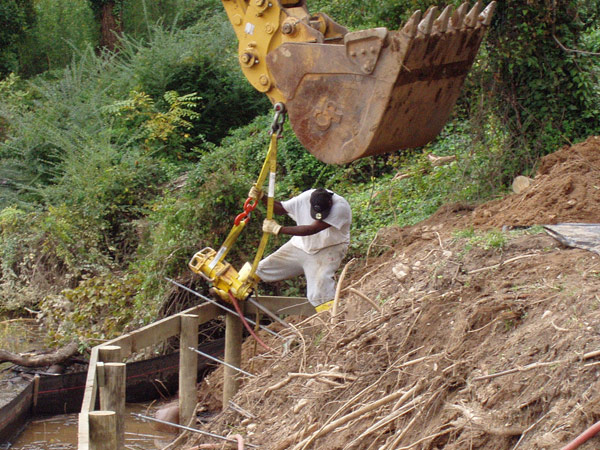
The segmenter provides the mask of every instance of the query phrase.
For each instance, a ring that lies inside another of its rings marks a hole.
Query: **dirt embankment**
[[[420,225],[381,232],[373,246],[386,250],[381,256],[353,263],[343,284],[339,315],[333,319],[326,313],[303,322],[295,321],[297,331],[279,330],[286,337],[285,344],[269,335],[261,336],[278,350],[253,356],[254,342],[245,342],[244,368],[259,376],[243,379],[243,388],[234,399],[239,411],[228,409],[198,427],[221,435],[242,434],[246,442],[268,450],[301,449],[337,450],[462,449],[512,450],[517,449],[559,449],[600,418],[600,330],[600,255],[589,251],[565,247],[539,229],[516,229],[502,233],[489,230],[566,222],[600,222],[600,136],[545,157],[529,190],[474,208],[455,205],[446,207]],[[219,409],[221,370],[202,383],[199,394],[203,407]],[[188,448],[216,441],[195,436],[187,443]],[[600,437],[579,447],[587,450],[600,448]],[[364,296],[379,306],[377,310]]]

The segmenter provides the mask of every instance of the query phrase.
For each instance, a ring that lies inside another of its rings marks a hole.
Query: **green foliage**
[[[122,48],[117,63],[120,71],[121,85],[129,85],[131,90],[143,91],[155,99],[158,105],[165,92],[175,90],[182,95],[196,93],[202,100],[199,105],[200,117],[194,121],[194,127],[189,132],[191,138],[188,148],[202,144],[205,138],[212,142],[216,142],[225,136],[230,129],[246,124],[259,113],[266,111],[269,104],[264,95],[257,93],[244,78],[238,65],[235,48],[236,39],[230,25],[224,22],[222,17],[217,15],[200,24],[184,30],[170,30],[157,26],[151,27],[148,40],[138,40],[125,36],[121,42]],[[243,110],[243,114],[231,113]]]
[[[35,24],[25,40],[21,57],[21,70],[23,74],[31,75],[58,68],[64,67],[70,63],[74,55],[83,52],[86,48],[95,46],[98,40],[97,28],[92,11],[87,0],[35,0]]]
[[[33,0],[3,0],[0,4],[0,22],[2,26],[0,29],[0,80],[12,72],[17,72],[20,68],[19,58],[20,48],[20,44],[26,35],[34,20]]]
[[[138,315],[134,308],[134,298],[140,287],[140,280],[137,276],[129,274],[124,275],[104,274],[82,281],[76,288],[63,290],[60,294],[47,297],[40,305],[40,310],[51,330],[49,336],[56,344],[64,344],[76,340],[88,347],[96,345],[98,340],[105,340],[117,337],[125,331],[127,326],[137,322]]]
[[[27,212],[15,207],[4,208],[0,214],[0,259],[1,263],[0,282],[0,309],[18,310],[24,306],[36,307],[41,298],[65,288],[86,274],[102,271],[111,266],[110,259],[101,251],[105,244],[104,238],[89,220],[64,205],[60,205],[43,212]]]
[[[466,253],[476,247],[485,250],[500,251],[505,247],[508,242],[510,234],[496,229],[489,230],[484,233],[476,233],[472,227],[467,229],[458,231],[453,234],[455,241],[463,241]]]
[[[121,7],[121,14],[124,32],[128,35],[137,38],[148,37],[152,27],[158,23],[170,29],[183,29],[192,26],[198,22],[214,15],[215,11],[221,12],[222,6],[220,0],[164,0],[159,2],[150,0],[127,0]]]
[[[181,129],[188,130],[193,127],[191,120],[197,120],[199,116],[195,109],[200,98],[193,93],[180,96],[174,91],[169,91],[164,94],[164,99],[169,109],[163,112],[157,109],[153,100],[150,96],[142,92],[132,91],[129,98],[117,102],[104,108],[105,112],[114,118],[113,127],[115,133],[127,133],[131,135],[130,140],[137,139],[143,148],[156,154],[170,155],[178,159],[182,158],[183,143],[190,138],[190,134],[177,132]]]
[[[511,137],[504,150],[499,156],[500,166],[504,172],[502,181],[507,182],[515,175],[533,166],[538,157],[552,151],[561,146],[600,132],[598,101],[598,78],[593,59],[580,53],[566,51],[561,46],[575,49],[585,42],[586,30],[599,19],[600,8],[597,3],[578,0],[549,3],[545,1],[520,0],[515,2],[498,2],[498,8],[487,42],[487,55],[489,67],[486,72],[477,74],[483,86],[482,98],[486,99],[485,108],[489,108],[484,115],[497,114]]]

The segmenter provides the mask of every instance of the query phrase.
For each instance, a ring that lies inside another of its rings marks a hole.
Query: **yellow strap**
[[[214,261],[213,260],[214,265],[223,260],[224,260],[229,251],[232,247],[236,241],[246,224],[246,222],[242,220],[238,225],[234,225],[231,230],[227,237],[221,246]]]
[[[273,219],[274,199],[274,180],[276,169],[277,143],[277,136],[274,132],[271,136],[271,140],[267,154],[260,173],[255,185],[257,188],[261,188],[265,181],[269,173],[272,178],[270,181],[272,184],[267,201],[267,213],[266,218]],[[242,220],[238,225],[234,225],[225,240],[212,263],[216,266],[217,263],[224,260],[226,256],[237,240],[240,234],[246,225],[246,221]],[[269,238],[269,233],[263,233],[248,279],[251,280],[254,275],[259,262],[261,260]]]
[[[271,185],[268,194],[266,219],[273,219],[274,199],[274,188],[276,168],[277,146],[277,136],[275,132],[271,136],[271,143],[256,186],[260,188],[265,181],[267,173],[270,173],[272,178],[270,181]],[[255,274],[258,265],[263,255],[270,236],[269,233],[263,232],[252,266],[249,279]]]

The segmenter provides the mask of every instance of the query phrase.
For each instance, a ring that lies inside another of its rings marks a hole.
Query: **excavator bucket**
[[[432,8],[422,17],[418,11],[399,32],[380,28],[347,33],[342,44],[284,43],[267,56],[268,66],[274,78],[276,86],[283,92],[292,128],[300,141],[314,156],[327,163],[346,163],[362,157],[422,146],[433,140],[441,132],[458,97],[465,78],[471,67],[491,18],[495,3],[490,4],[482,13],[479,1],[467,15],[465,4],[452,13],[447,7],[438,18],[436,8]]]
[[[244,20],[236,16],[240,46],[240,61],[247,78],[273,101],[282,101],[286,105],[292,129],[300,141],[314,156],[326,163],[346,163],[363,157],[422,146],[433,140],[443,128],[458,97],[465,78],[473,63],[496,6],[494,0],[484,9],[480,0],[470,9],[466,2],[456,9],[449,6],[440,12],[436,6],[429,9],[423,14],[417,10],[400,30],[395,31],[379,28],[350,32],[322,14],[315,16],[308,15],[304,1],[282,0],[267,3],[278,7],[278,20],[274,12],[265,27],[254,26],[270,12],[266,8],[260,15],[250,11],[254,4],[266,5],[262,0],[251,0]],[[268,44],[262,46],[261,34],[267,36]],[[233,0],[223,0],[224,5],[228,3]]]

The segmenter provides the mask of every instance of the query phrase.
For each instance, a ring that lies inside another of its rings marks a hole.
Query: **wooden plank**
[[[117,338],[107,342],[102,345],[116,345],[120,346],[124,349],[122,356],[126,358],[132,353],[139,351],[147,347],[158,344],[171,337],[178,335],[180,332],[180,320],[178,316],[186,314],[198,315],[200,324],[214,319],[223,314],[217,306],[210,303],[194,306],[175,315],[165,318]]]
[[[118,361],[122,361],[128,358],[132,353],[132,339],[130,334],[126,334],[122,336],[114,339],[113,339],[102,344],[96,347],[116,346],[120,348],[120,353],[118,357]]]
[[[315,314],[315,309],[308,301],[307,297],[291,297],[269,296],[258,296],[257,301],[262,305],[277,315],[292,315],[305,316],[307,317]],[[249,302],[245,302],[245,313],[254,314],[257,312],[257,308]]]
[[[31,415],[32,404],[34,387],[33,383],[30,383],[7,404],[0,408],[0,443],[9,442],[16,438],[19,431],[24,427]]]
[[[94,347],[91,351],[90,359],[88,365],[88,372],[86,381],[85,385],[85,389],[84,398],[82,404],[81,412],[87,413],[93,410],[95,406],[96,396],[97,383],[96,374],[96,366],[98,362],[98,347]]]
[[[175,315],[166,318],[130,333],[132,340],[132,353],[139,351],[151,346],[157,345],[170,338],[179,335],[181,331],[180,324],[180,319],[179,315]]]
[[[120,346],[114,345],[101,345],[98,349],[98,361],[103,363],[118,362],[122,362],[121,353],[122,355],[122,350]]]
[[[197,400],[197,376],[198,354],[188,348],[198,349],[198,315],[185,314],[180,316],[181,320],[180,349],[179,378],[179,412],[180,424],[185,425],[189,423],[196,406]]]
[[[89,450],[89,412],[81,412],[78,416],[78,450]]]

